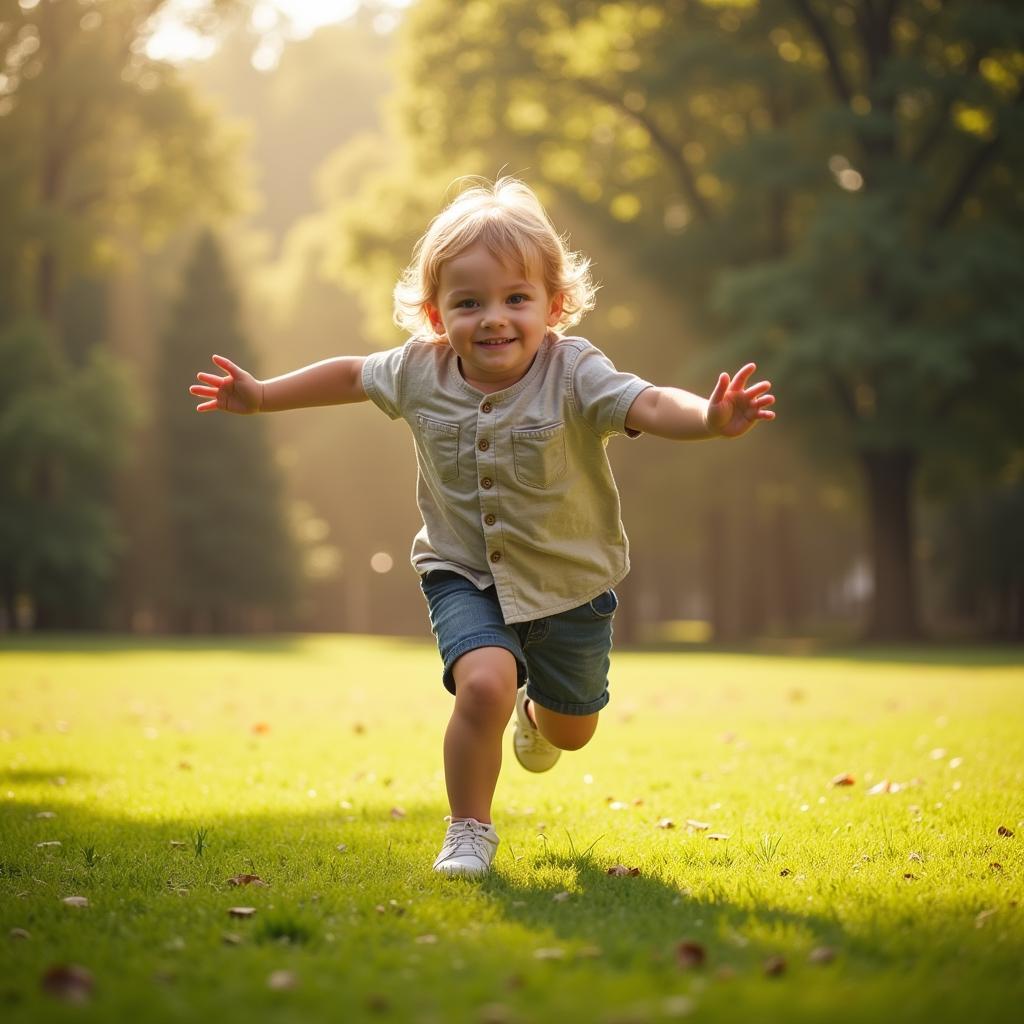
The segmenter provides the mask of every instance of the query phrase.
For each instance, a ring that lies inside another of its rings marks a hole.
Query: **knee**
[[[499,672],[478,670],[466,674],[456,680],[456,703],[459,708],[476,718],[487,719],[501,718],[503,725],[511,713],[515,703],[516,679]]]
[[[566,734],[556,737],[552,744],[562,750],[569,751],[579,750],[588,744],[595,730],[591,730],[583,733]]]

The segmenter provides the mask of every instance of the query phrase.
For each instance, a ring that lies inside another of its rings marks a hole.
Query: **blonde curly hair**
[[[435,217],[414,248],[412,261],[403,273],[394,290],[394,320],[398,326],[412,335],[433,335],[425,305],[435,303],[442,265],[476,243],[483,243],[496,260],[514,265],[525,273],[539,264],[548,297],[563,296],[562,314],[554,329],[562,331],[578,323],[594,305],[597,288],[591,279],[589,258],[570,250],[566,239],[558,234],[533,190],[517,178],[502,176],[492,183],[482,178],[458,179],[471,183]]]

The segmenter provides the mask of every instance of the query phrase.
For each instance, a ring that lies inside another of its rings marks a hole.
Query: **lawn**
[[[612,698],[595,740],[542,776],[528,775],[508,755],[494,806],[501,845],[492,876],[477,882],[439,878],[429,870],[443,834],[445,808],[440,743],[451,700],[440,686],[436,654],[427,643],[353,636],[209,642],[8,639],[0,643],[0,1009],[4,1021],[353,1021],[474,1022],[819,1021],[975,1021],[1005,1019],[1024,1003],[1024,650],[850,651],[809,657],[738,653],[619,652],[613,665]],[[63,964],[86,969],[85,982],[53,970]],[[267,883],[230,884],[246,874]]]

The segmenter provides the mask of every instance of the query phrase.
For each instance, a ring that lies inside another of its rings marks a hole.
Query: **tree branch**
[[[582,91],[602,101],[638,123],[646,130],[655,146],[662,154],[679,179],[683,192],[702,220],[709,223],[715,219],[710,206],[700,194],[693,171],[683,155],[680,148],[661,128],[652,118],[639,111],[627,107],[617,95],[591,81],[579,80],[577,84]]]
[[[959,176],[933,222],[934,229],[941,230],[948,226],[960,211],[982,173],[1000,147],[1002,136],[997,135],[978,147],[962,169]],[[1024,89],[1019,89],[1011,105],[1011,109],[1019,108],[1024,102]]]
[[[852,91],[843,71],[839,55],[821,17],[811,6],[810,0],[790,0],[793,6],[806,23],[812,34],[818,42],[826,58],[828,75],[835,93],[847,106],[852,98]]]

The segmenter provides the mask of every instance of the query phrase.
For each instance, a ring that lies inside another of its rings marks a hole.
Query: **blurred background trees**
[[[212,473],[224,435],[193,413],[186,385],[214,347],[237,358],[251,338],[254,362],[268,375],[334,354],[402,343],[390,323],[390,288],[457,175],[519,173],[542,192],[556,222],[595,260],[602,287],[598,308],[579,329],[622,366],[656,381],[707,393],[718,370],[754,357],[779,394],[779,421],[739,443],[676,446],[650,439],[612,444],[634,564],[617,628],[631,639],[747,640],[760,636],[1024,635],[1024,552],[1012,543],[1024,488],[1024,438],[1014,399],[1024,391],[1024,234],[1022,228],[1024,13],[1012,0],[669,0],[657,3],[420,0],[410,5],[368,4],[307,36],[272,2],[189,5],[124,0],[4,2],[0,2],[0,210],[0,342],[25,363],[24,381],[0,386],[0,449],[4,454],[0,556],[6,623],[93,624],[142,629],[279,626],[422,633],[423,611],[405,560],[416,522],[410,438],[368,406],[275,416],[251,434],[239,493],[281,495],[236,538],[264,564],[267,592],[236,617],[204,607],[176,552],[214,543],[210,522],[237,517],[187,485],[183,473]],[[204,60],[158,59],[168,24],[203,41]],[[60,378],[80,397],[57,402],[45,381]],[[203,230],[217,221],[226,264]],[[60,507],[60,527],[35,528]]]

